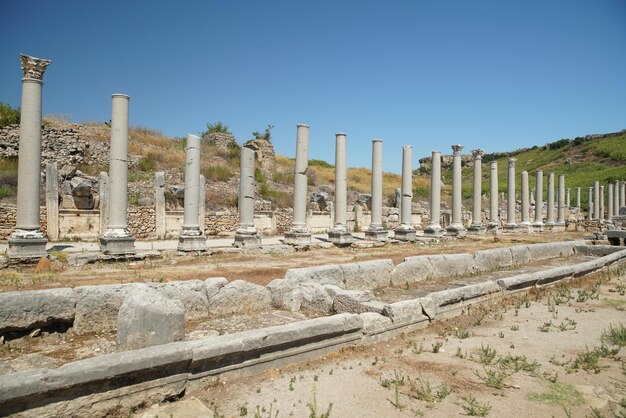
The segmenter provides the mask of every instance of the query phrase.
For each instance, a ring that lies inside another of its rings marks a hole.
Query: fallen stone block
[[[574,247],[574,252],[577,254],[589,256],[603,257],[623,250],[625,248],[611,245],[579,245]]]
[[[71,254],[67,256],[68,265],[76,267],[86,265],[98,261],[98,254],[94,253],[74,253],[76,254]]]
[[[395,325],[406,325],[426,321],[428,321],[428,317],[424,315],[421,303],[417,298],[412,300],[408,300],[387,304],[383,310],[383,315],[389,318]]]
[[[517,246],[509,247],[511,252],[512,260],[512,265],[517,266],[524,265],[530,263],[531,257],[529,249],[527,245],[519,245]]]
[[[82,286],[74,288],[73,292],[76,303],[76,312],[74,324],[74,329],[78,334],[82,334],[96,332],[106,332],[115,331],[117,327],[117,320],[118,312],[128,291],[129,285],[97,285],[93,286]]]
[[[183,340],[185,335],[185,313],[183,305],[179,300],[165,298],[155,290],[145,285],[134,287],[133,291],[128,293],[118,313],[117,326],[117,344],[124,349],[135,349],[164,344]]]
[[[472,273],[473,263],[473,259],[471,255],[467,254],[448,254],[444,255],[435,255],[427,256],[432,266],[432,275],[430,278],[454,277],[466,275]]]
[[[403,262],[396,265],[391,277],[391,282],[392,286],[402,286],[409,285],[426,279],[433,276],[433,267],[429,260],[429,256],[414,256],[410,257],[406,257]]]
[[[473,261],[473,267],[476,272],[480,272],[493,271],[498,269],[510,267],[513,264],[511,250],[508,248],[496,248],[494,249],[482,250],[475,253]]]
[[[9,292],[0,293],[0,334],[10,331],[26,330],[61,324],[66,325],[71,325],[75,317],[76,301],[71,288]]]
[[[372,290],[378,288],[391,286],[391,278],[394,267],[392,260],[386,259],[382,260],[373,260],[362,262],[338,265],[343,272],[343,278],[346,289],[359,289]]]
[[[585,241],[565,241],[563,242],[557,242],[533,244],[529,244],[528,247],[530,254],[531,260],[534,261],[544,260],[553,258],[564,257],[568,257],[574,255],[574,247],[578,245],[583,245]]]
[[[154,289],[165,298],[179,301],[184,305],[186,319],[198,319],[205,318],[208,313],[208,301],[206,288],[204,282],[200,280],[189,280],[187,281],[175,281],[163,283],[150,283],[149,286]]]
[[[215,296],[209,299],[209,314],[213,317],[218,317],[239,314],[243,314],[262,311],[266,311],[272,309],[272,301],[270,292],[265,287],[241,280],[235,280],[222,287]]]
[[[207,300],[209,300],[215,296],[224,286],[228,284],[228,280],[223,277],[217,277],[213,278],[209,278],[204,281],[205,290],[206,294]]]
[[[286,273],[284,279],[300,283],[305,282],[314,282],[323,285],[328,284],[337,286],[345,289],[343,270],[339,265],[326,265],[324,266],[290,269]]]
[[[347,291],[338,292],[334,297],[332,305],[333,310],[338,313],[350,313],[359,314],[365,312],[377,312],[376,308],[365,303],[372,301],[374,297],[371,291],[355,291],[345,290]]]
[[[366,312],[359,315],[363,322],[363,335],[373,335],[388,331],[393,328],[393,324],[390,318],[380,314],[371,312]]]
[[[275,279],[265,287],[270,292],[272,304],[275,308],[293,312],[297,312],[301,310],[320,313],[328,313],[332,306],[333,296],[326,287],[330,285],[323,286],[316,283],[298,283],[291,280]],[[340,288],[332,286],[340,290]]]

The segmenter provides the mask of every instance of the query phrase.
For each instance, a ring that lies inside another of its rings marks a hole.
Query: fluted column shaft
[[[580,213],[581,205],[581,187],[577,187],[576,198],[576,206]]]
[[[604,195],[604,185],[600,185],[600,197],[599,202],[600,208],[599,215],[599,219],[604,219],[605,215]]]
[[[558,175],[558,183],[557,206],[557,225],[565,225],[565,175]]]
[[[566,208],[570,208],[571,206],[571,188],[566,188],[566,192],[565,203]]]
[[[109,210],[109,219],[108,230],[127,230],[128,226],[127,216],[128,196],[128,122],[129,96],[122,94],[114,94],[112,97],[112,109],[110,155],[109,173],[110,179]]]
[[[254,222],[255,186],[256,186],[255,175],[255,151],[248,147],[242,145],[240,159],[240,180],[239,203],[239,229],[244,231],[250,233],[255,231]]]
[[[374,139],[372,142],[372,170],[371,193],[371,221],[369,230],[374,231],[383,230],[382,219],[382,201],[383,187],[382,176],[383,172],[382,167],[382,140],[378,139]]]
[[[507,201],[507,226],[516,226],[515,211],[515,168],[516,158],[509,158],[508,163]]]
[[[200,165],[200,138],[195,135],[188,134],[186,141],[185,183],[184,196],[184,219],[183,230],[195,230],[199,231],[199,187]]]
[[[620,196],[619,181],[616,180],[613,185],[614,191],[614,205],[613,212],[614,216],[618,216],[619,214],[619,210],[620,204],[619,200]]]
[[[535,218],[534,225],[539,226],[543,226],[543,170],[537,170],[536,175],[536,190],[535,213]]]
[[[528,171],[522,171],[521,174],[521,225],[526,226],[530,225],[529,216],[530,201],[529,196],[529,186]]]
[[[499,226],[498,213],[498,175],[497,162],[493,160],[490,164],[490,226]]]
[[[620,197],[620,204],[619,202],[620,207],[626,206],[626,183],[622,180],[623,181],[619,181]]]

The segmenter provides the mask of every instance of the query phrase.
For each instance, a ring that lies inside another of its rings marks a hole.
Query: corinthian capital
[[[517,160],[516,158],[509,158],[508,161],[508,166],[510,167],[514,167]]]
[[[471,151],[473,156],[475,160],[481,160],[483,155],[484,155],[484,150],[482,149],[476,149]]]
[[[43,75],[47,67],[51,62],[50,60],[42,59],[30,56],[24,54],[20,54],[20,65],[22,69],[24,74],[24,78],[30,78],[39,80],[43,80]]]
[[[451,147],[453,151],[453,154],[456,155],[460,154],[461,150],[463,149],[463,145],[457,144],[453,145]]]

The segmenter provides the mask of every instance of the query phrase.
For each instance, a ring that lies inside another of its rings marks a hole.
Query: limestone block
[[[501,289],[497,283],[489,281],[487,282],[464,286],[432,293],[428,296],[433,300],[435,306],[440,307],[465,301],[500,291]]]
[[[215,296],[219,292],[221,288],[228,284],[228,280],[223,277],[216,277],[214,278],[209,278],[204,281],[205,290],[206,292],[207,300],[209,300]]]
[[[415,299],[411,300],[406,300],[386,305],[383,311],[383,315],[387,317],[395,324],[400,324],[405,325],[428,320],[428,317],[424,315],[421,303],[419,299]]]
[[[472,256],[468,254],[448,254],[444,255],[432,255],[428,257],[433,269],[431,278],[454,277],[470,274],[472,272],[473,262]]]
[[[67,258],[68,265],[77,267],[96,262],[98,259],[98,255],[94,253],[78,253],[74,254],[70,254]]]
[[[377,313],[369,312],[366,312],[359,314],[363,322],[363,333],[366,335],[371,335],[376,334],[387,331],[392,327],[392,323],[391,319],[383,315]]]
[[[343,272],[343,276],[346,289],[351,289],[372,290],[378,288],[390,286],[392,274],[394,267],[392,260],[388,259],[381,260],[373,260],[362,262],[339,265]]]
[[[164,344],[183,340],[185,333],[185,314],[183,303],[178,300],[168,299],[160,295],[155,289],[145,286],[135,286],[132,292],[128,292],[119,311],[117,321],[117,341],[119,346],[128,349],[135,349]]]
[[[539,271],[534,274],[538,277],[537,285],[539,286],[548,284],[568,278],[572,277],[578,272],[581,267],[585,267],[578,264],[576,265],[572,265],[557,267],[546,270]],[[602,265],[601,260],[594,260],[590,263],[596,264],[599,269]],[[585,263],[581,263],[582,265],[587,264]],[[591,265],[590,267],[596,267]]]
[[[189,280],[187,281],[177,281],[162,283],[150,283],[149,286],[154,289],[162,296],[166,298],[180,301],[184,307],[186,319],[196,319],[205,318],[208,314],[208,299],[204,281],[198,280]]]
[[[333,295],[326,290],[325,286],[313,282],[305,283],[298,283],[292,280],[275,279],[266,286],[271,295],[272,305],[276,308],[296,312],[301,310],[326,314],[330,311],[333,301]]]
[[[76,302],[76,312],[74,324],[74,330],[79,334],[84,334],[94,332],[108,332],[116,330],[118,312],[128,291],[130,286],[126,285],[95,285],[93,286],[82,286],[74,288],[73,292]]]
[[[216,295],[209,299],[209,314],[214,317],[242,314],[270,310],[272,306],[271,293],[265,287],[247,282],[242,280],[236,280],[229,283],[220,289]]]
[[[430,320],[435,319],[437,312],[437,306],[435,305],[435,301],[431,298],[427,296],[428,297],[423,297],[418,299],[422,307],[423,312]]]
[[[391,277],[392,286],[402,286],[408,284],[410,284],[424,280],[432,276],[433,272],[433,267],[429,260],[429,256],[413,256],[411,257],[406,257],[403,262],[396,265]]]
[[[507,290],[515,290],[527,288],[535,285],[540,277],[533,273],[526,273],[524,274],[518,275],[500,279],[496,280],[496,282],[502,289]]]
[[[584,245],[585,241],[567,241],[563,242],[557,242],[534,244],[528,245],[531,258],[531,260],[543,260],[552,258],[565,257],[574,255],[574,247],[578,245]]]
[[[43,327],[56,324],[70,324],[74,321],[76,301],[70,288],[9,292],[0,293],[0,333],[11,331],[24,330]]]
[[[338,265],[324,265],[324,266],[290,269],[286,272],[284,279],[287,280],[291,280],[297,282],[315,282],[321,285],[329,284],[344,288],[345,288],[344,279],[344,274],[342,268]]]
[[[359,314],[365,312],[376,312],[377,310],[375,306],[365,305],[364,302],[369,302],[373,301],[374,297],[373,293],[370,291],[343,290],[336,293],[333,299],[332,307],[335,312],[340,313],[352,313]]]
[[[530,263],[531,257],[529,249],[527,245],[520,245],[518,246],[514,246],[509,248],[511,252],[512,260],[512,265],[524,265]]]
[[[576,254],[586,255],[590,256],[603,257],[623,250],[623,247],[616,246],[610,245],[581,245],[573,247]]]
[[[476,252],[474,256],[474,270],[477,272],[493,271],[501,268],[510,267],[512,264],[512,255],[509,248],[496,248]]]

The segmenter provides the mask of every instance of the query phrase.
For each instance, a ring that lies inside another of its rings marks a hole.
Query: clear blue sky
[[[509,150],[592,133],[610,132],[626,128],[626,0],[415,1],[226,1],[165,2],[149,1],[32,1],[0,0],[0,101],[19,106],[21,86],[20,52],[53,60],[45,75],[43,113],[69,115],[72,121],[110,120],[111,93],[125,93],[131,95],[130,122],[176,136],[203,131],[207,122],[224,121],[240,142],[251,138],[251,133],[273,123],[273,141],[278,153],[294,157],[297,122],[311,125],[310,157],[334,162],[334,133],[343,131],[348,134],[348,166],[371,166],[371,138],[384,139],[384,171],[400,172],[402,144],[413,144],[413,162],[435,150],[451,153],[450,144],[461,143],[469,150],[480,147],[488,152]]]

